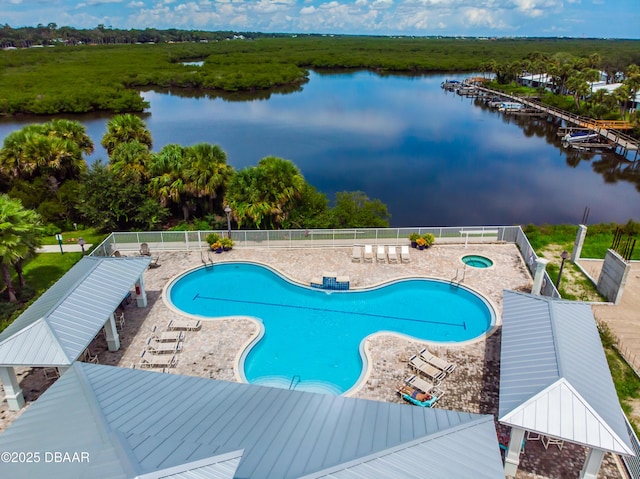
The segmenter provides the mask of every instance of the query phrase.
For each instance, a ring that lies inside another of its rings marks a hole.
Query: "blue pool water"
[[[350,291],[325,291],[294,284],[270,269],[253,263],[222,263],[210,268],[200,268],[178,278],[168,289],[167,298],[179,309],[191,314],[206,317],[240,315],[258,318],[264,324],[264,336],[244,355],[244,375],[247,382],[340,394],[355,386],[364,369],[359,345],[366,336],[381,331],[392,331],[420,339],[442,342],[457,342],[473,339],[485,333],[494,323],[494,310],[480,297],[466,288],[435,280],[419,279],[401,280],[373,289]]]

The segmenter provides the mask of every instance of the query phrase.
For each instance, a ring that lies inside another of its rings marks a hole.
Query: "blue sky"
[[[640,0],[256,0],[0,0],[0,23],[14,27],[53,23],[80,28],[93,28],[100,24],[117,28],[167,28],[244,31],[396,35],[536,36],[604,37],[615,38],[640,38]]]

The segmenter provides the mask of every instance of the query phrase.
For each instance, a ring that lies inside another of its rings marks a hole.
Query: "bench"
[[[464,234],[465,238],[465,249],[468,242],[469,236],[478,236],[482,237],[491,236],[495,236],[497,240],[497,238],[499,231],[498,229],[461,229],[460,232],[461,238]]]

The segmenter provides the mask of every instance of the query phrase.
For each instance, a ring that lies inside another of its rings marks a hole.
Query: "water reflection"
[[[155,152],[170,143],[189,145],[201,142],[217,143],[227,152],[230,163],[238,169],[255,164],[268,154],[294,160],[310,183],[333,199],[335,192],[360,189],[388,204],[394,226],[544,223],[577,222],[588,205],[591,209],[591,221],[625,221],[640,218],[638,207],[639,169],[610,152],[584,152],[562,149],[556,123],[543,118],[504,115],[473,99],[442,91],[440,82],[455,75],[382,76],[368,72],[343,71],[338,74],[313,71],[307,84],[265,92],[228,94],[183,90],[144,91],[143,95],[152,105],[145,120],[153,135]],[[97,146],[90,161],[107,156],[99,144],[109,117],[102,114],[71,117],[82,120]],[[0,122],[0,138],[32,121],[45,121],[40,118]]]

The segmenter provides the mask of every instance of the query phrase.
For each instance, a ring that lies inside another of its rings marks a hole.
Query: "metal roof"
[[[504,291],[501,358],[499,422],[591,447],[621,454],[633,454],[623,415],[607,363],[591,308],[588,304],[554,299],[509,291]]]
[[[352,477],[363,470],[376,471],[375,477],[415,477],[428,471],[430,477],[467,478],[471,470],[475,478],[504,478],[492,415],[488,416],[245,384],[77,362],[63,376],[0,435],[0,451],[90,451],[91,462],[87,464],[58,464],[55,468],[43,463],[8,465],[11,478],[46,477],[50,479],[87,476],[99,470],[97,477],[113,478],[156,477],[195,478],[209,467],[216,467],[221,478],[237,465],[231,478],[264,478],[333,477]],[[230,454],[227,461],[217,460],[225,454]]]
[[[103,326],[151,261],[150,257],[124,258],[84,257],[0,334],[0,366],[68,366],[76,360]]]

